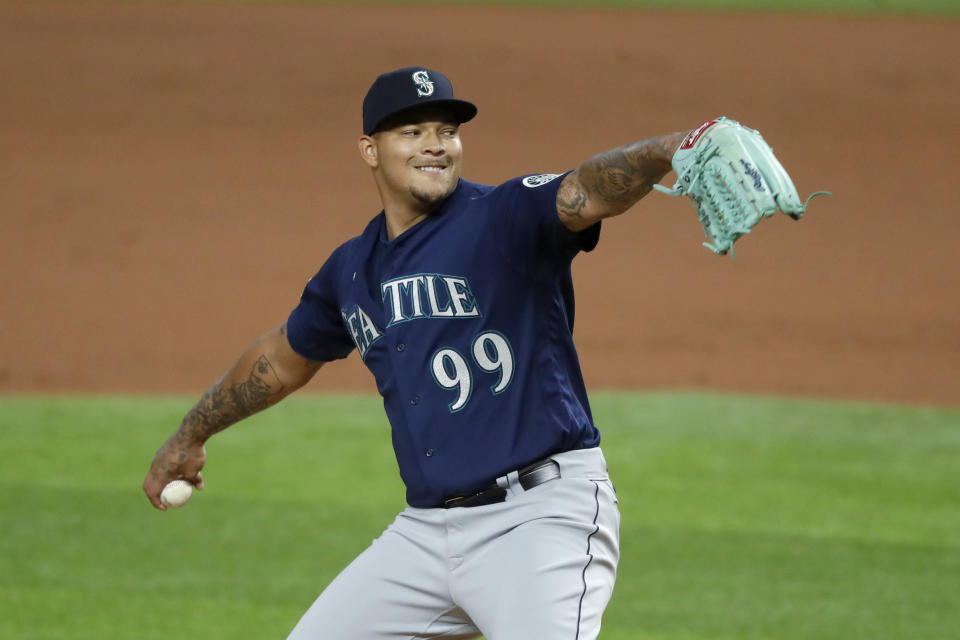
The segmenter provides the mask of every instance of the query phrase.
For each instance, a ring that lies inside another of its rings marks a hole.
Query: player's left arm
[[[556,204],[558,215],[565,226],[572,231],[582,231],[600,220],[618,215],[626,211],[649,192],[672,169],[671,160],[688,132],[678,132],[633,143],[601,153],[587,160],[576,170],[565,177],[557,193]]]

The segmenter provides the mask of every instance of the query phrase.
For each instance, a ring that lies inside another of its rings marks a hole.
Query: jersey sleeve
[[[335,251],[316,275],[307,283],[299,303],[292,311],[287,321],[287,334],[289,343],[292,349],[309,360],[327,362],[347,357],[355,347],[354,343],[343,322],[338,302],[337,291],[340,251]]]
[[[529,175],[511,180],[497,187],[492,193],[496,215],[497,233],[506,259],[517,266],[529,270],[536,271],[569,264],[579,251],[592,251],[598,243],[601,226],[600,221],[580,232],[570,231],[560,220],[556,207],[556,197],[565,174]]]

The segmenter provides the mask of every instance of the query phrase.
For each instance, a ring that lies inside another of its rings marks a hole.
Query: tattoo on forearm
[[[254,364],[248,377],[245,381],[225,387],[223,379],[213,385],[185,417],[180,430],[184,439],[204,440],[240,420],[269,406],[281,397],[284,387],[267,357],[262,354]]]
[[[276,377],[270,364],[266,357],[262,356],[256,362],[248,380],[230,388],[230,394],[234,405],[242,410],[248,410],[255,411],[266,408],[271,392],[270,384],[264,379],[269,375]]]
[[[585,162],[577,171],[577,180],[570,181],[561,188],[557,197],[557,208],[561,216],[569,218],[580,218],[584,208],[591,199],[599,201],[614,214],[622,212],[652,190],[653,186],[671,170],[671,161],[673,154],[684,134],[679,133],[641,141],[602,153]]]
[[[592,194],[610,203],[622,204],[631,203],[652,189],[652,185],[661,179],[671,168],[670,161],[673,153],[665,144],[665,138],[654,138],[611,150],[594,157],[581,168],[580,175],[581,180]]]

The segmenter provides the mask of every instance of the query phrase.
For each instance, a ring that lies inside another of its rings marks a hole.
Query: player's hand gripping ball
[[[181,479],[177,479],[167,484],[162,491],[160,497],[161,502],[166,506],[170,508],[177,508],[183,506],[191,497],[193,490],[193,485]]]
[[[671,195],[690,197],[709,242],[702,243],[717,254],[725,254],[732,250],[734,242],[765,218],[781,211],[796,220],[803,215],[810,200],[817,195],[833,195],[826,191],[817,191],[802,202],[790,177],[760,133],[724,116],[705,122],[686,136],[672,159],[672,166],[679,178],[671,190],[656,184],[655,189]]]

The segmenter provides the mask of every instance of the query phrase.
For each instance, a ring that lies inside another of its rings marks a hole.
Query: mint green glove
[[[671,190],[656,184],[655,189],[670,195],[690,197],[709,241],[702,244],[718,254],[725,254],[733,249],[733,244],[763,219],[780,210],[796,220],[803,215],[810,200],[817,195],[833,195],[826,191],[815,192],[802,203],[789,175],[758,132],[726,117],[721,117],[703,123],[686,137],[672,159],[672,165],[679,178]]]

